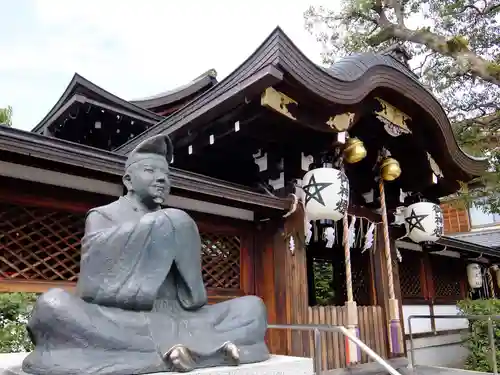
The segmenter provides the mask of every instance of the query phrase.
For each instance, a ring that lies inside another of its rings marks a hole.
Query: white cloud
[[[185,83],[211,68],[216,68],[220,79],[227,75],[248,57],[278,24],[311,59],[318,62],[321,46],[304,30],[302,13],[312,2],[305,0],[256,0],[249,2],[222,0],[187,0],[183,1],[161,0],[84,0],[34,0],[32,9],[35,21],[27,27],[32,28],[31,33],[16,38],[16,43],[10,43],[0,36],[0,47],[3,53],[0,62],[0,105],[11,104],[14,108],[14,123],[17,128],[30,129],[45,115],[61,94],[74,72],[78,72],[98,85],[124,98],[129,99],[151,95]]]

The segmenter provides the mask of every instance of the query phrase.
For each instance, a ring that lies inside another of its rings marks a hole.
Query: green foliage
[[[32,350],[32,344],[28,337],[25,325],[28,321],[29,315],[36,299],[36,294],[30,293],[0,293],[0,352],[6,353],[9,352],[20,352]]]
[[[333,284],[333,267],[331,262],[321,261],[315,261],[313,264],[316,303],[321,306],[334,305],[334,296],[335,298],[332,282]]]
[[[482,177],[487,188],[462,194],[463,201],[470,201],[478,197],[484,197],[480,204],[487,212],[500,212],[500,38],[500,0],[487,0],[479,2],[466,0],[342,0],[330,2],[332,8],[311,6],[304,14],[305,26],[324,46],[323,63],[329,65],[348,54],[371,51],[382,51],[397,42],[403,45],[413,57],[410,63],[414,71],[440,101],[449,116],[460,144],[465,151],[475,156],[488,156],[492,168]]]
[[[12,107],[8,106],[7,108],[0,108],[0,124],[3,124],[8,126],[12,126]]]
[[[490,347],[488,331],[488,323],[484,320],[470,320],[470,331],[466,335],[466,346],[470,352],[465,365],[468,370],[484,372],[493,372],[493,368],[492,355]],[[483,299],[481,300],[466,300],[458,302],[458,306],[463,315],[491,315],[500,316],[500,299]],[[496,343],[500,343],[500,321],[493,321],[493,330]],[[495,354],[498,362],[500,358],[500,345],[496,344]]]

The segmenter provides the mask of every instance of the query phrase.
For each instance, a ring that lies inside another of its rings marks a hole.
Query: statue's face
[[[127,190],[135,195],[148,207],[153,207],[163,203],[170,190],[169,169],[167,161],[163,158],[157,155],[151,155],[151,157],[146,158],[137,162],[130,166],[125,175],[124,182]]]

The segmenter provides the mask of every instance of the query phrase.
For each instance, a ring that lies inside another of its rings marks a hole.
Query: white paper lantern
[[[412,240],[417,243],[424,242],[436,242],[443,234],[444,229],[443,222],[443,215],[440,206],[436,204],[428,202],[417,202],[405,208],[404,213],[405,224],[407,235]]]
[[[483,280],[481,268],[478,263],[471,263],[467,265],[467,276],[470,287],[474,289],[481,288],[483,284]]]
[[[342,171],[332,168],[323,167],[311,170],[305,174],[303,180],[301,197],[305,206],[306,215],[308,220],[316,220],[327,219],[337,221],[344,217],[347,212],[349,200],[349,182],[347,177]]]

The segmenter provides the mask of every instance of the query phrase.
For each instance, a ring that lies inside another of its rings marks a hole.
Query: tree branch
[[[448,39],[441,35],[432,32],[426,29],[412,30],[392,23],[388,21],[383,21],[379,20],[380,31],[368,40],[369,45],[375,46],[393,38],[418,44],[424,45],[431,50],[454,59],[465,69],[469,71],[474,76],[479,77],[486,81],[494,84],[500,87],[500,65],[482,58],[471,51],[467,47],[459,38]]]

